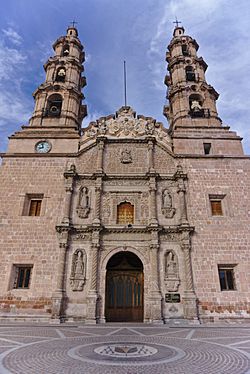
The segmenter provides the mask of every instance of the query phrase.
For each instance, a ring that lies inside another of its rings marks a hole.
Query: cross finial
[[[69,23],[71,24],[74,29],[76,27],[74,26],[78,23],[74,20]]]
[[[174,22],[173,23],[177,25],[174,27],[179,27],[179,23],[181,23],[181,21],[178,21],[177,18],[178,17],[174,17],[176,18]]]

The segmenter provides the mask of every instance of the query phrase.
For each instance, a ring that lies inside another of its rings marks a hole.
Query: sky
[[[45,79],[43,65],[49,57],[53,55],[52,44],[60,36],[65,34],[68,26],[72,20],[76,20],[79,36],[86,52],[85,73],[87,84],[83,91],[88,109],[88,117],[84,119],[83,126],[100,117],[114,113],[124,104],[123,85],[123,61],[126,60],[127,72],[127,103],[139,114],[153,117],[168,127],[167,119],[161,114],[166,101],[166,87],[163,82],[167,69],[165,54],[172,35],[175,17],[182,22],[187,35],[193,36],[200,46],[198,53],[208,64],[206,79],[220,94],[217,104],[219,115],[224,125],[228,125],[244,139],[243,144],[246,155],[250,153],[250,0],[55,0],[1,0],[0,5],[0,152],[6,151],[9,136],[20,129],[20,125],[27,124],[34,107],[32,93]]]

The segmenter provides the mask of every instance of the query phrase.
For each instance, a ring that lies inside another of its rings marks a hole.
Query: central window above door
[[[117,206],[117,223],[120,224],[133,224],[134,222],[134,205],[128,202],[123,202]]]

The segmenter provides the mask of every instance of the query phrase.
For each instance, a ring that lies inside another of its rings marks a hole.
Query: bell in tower
[[[54,56],[49,58],[44,67],[46,74],[45,82],[39,86],[33,95],[35,100],[35,109],[29,123],[31,127],[55,127],[71,129],[80,132],[82,119],[87,115],[86,106],[81,104],[84,97],[81,90],[86,84],[86,79],[81,75],[84,69],[82,64],[85,58],[83,47],[78,37],[78,32],[73,22],[73,26],[68,27],[66,36],[63,36],[57,39],[53,46],[55,52]]]

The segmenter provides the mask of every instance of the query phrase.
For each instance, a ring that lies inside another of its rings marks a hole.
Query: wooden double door
[[[143,274],[143,270],[108,269],[106,277],[106,293],[105,314],[107,322],[139,322],[143,321],[143,293],[144,287]]]

